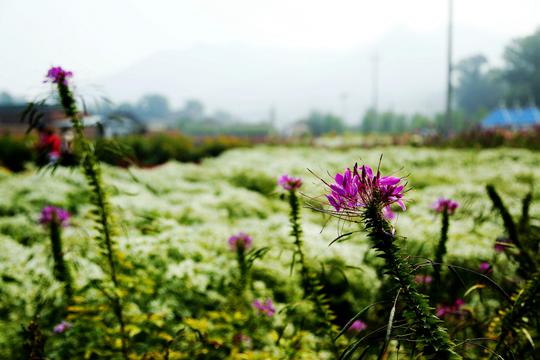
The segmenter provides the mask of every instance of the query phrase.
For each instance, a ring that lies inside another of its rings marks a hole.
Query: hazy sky
[[[165,50],[185,50],[198,45],[225,47],[239,45],[258,48],[316,52],[328,54],[342,54],[358,49],[372,51],[387,34],[404,29],[420,36],[437,34],[443,47],[446,22],[447,1],[443,0],[354,0],[350,1],[338,0],[325,1],[319,0],[178,0],[174,1],[104,0],[79,1],[67,0],[0,0],[0,88],[19,95],[35,93],[48,66],[59,64],[75,71],[79,83],[90,83],[109,78],[142,60]],[[455,0],[455,29],[474,29],[474,33],[488,34],[501,49],[509,39],[531,33],[540,23],[540,0]],[[483,38],[477,40],[463,36],[456,38],[456,56],[463,55],[464,48],[493,53],[493,41],[483,49]],[[183,96],[167,93],[176,105],[181,102]],[[127,96],[114,92],[113,96],[121,100],[132,98],[135,94]],[[444,58],[440,57],[441,79],[444,78]],[[352,99],[351,103],[358,107],[367,102]],[[228,107],[234,112],[237,104],[231,103]],[[392,62],[382,54],[385,63]],[[400,103],[398,97],[391,104]],[[218,102],[215,106],[227,106]],[[336,96],[342,89],[336,89]]]

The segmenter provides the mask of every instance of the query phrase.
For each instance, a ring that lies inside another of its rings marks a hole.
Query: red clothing
[[[39,148],[48,151],[48,154],[56,156],[60,156],[61,152],[61,139],[57,134],[53,133],[51,134],[41,134],[40,137],[39,144]]]

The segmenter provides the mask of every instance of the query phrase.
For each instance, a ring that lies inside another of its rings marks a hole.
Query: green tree
[[[309,128],[311,132],[314,136],[320,136],[320,135],[332,132],[339,133],[343,133],[346,127],[343,121],[340,117],[333,115],[329,113],[323,113],[314,111],[304,120]]]
[[[361,131],[364,133],[371,133],[375,132],[379,130],[377,125],[377,114],[376,112],[373,108],[369,108],[364,115],[361,124]]]
[[[540,102],[540,27],[536,32],[529,36],[513,40],[505,49],[504,55],[505,65],[500,74],[507,85],[507,92],[506,97],[507,101],[512,102],[518,101],[523,104],[533,101]]]
[[[502,96],[502,82],[498,79],[497,72],[493,70],[486,70],[487,60],[483,55],[475,55],[462,60],[457,64],[456,69],[458,76],[458,84],[456,88],[456,98],[459,108],[469,115],[476,113],[481,109],[492,109],[496,107]]]
[[[137,106],[138,113],[142,117],[148,119],[163,119],[169,116],[170,112],[169,103],[167,98],[161,95],[157,94],[149,94],[144,96],[138,101]]]

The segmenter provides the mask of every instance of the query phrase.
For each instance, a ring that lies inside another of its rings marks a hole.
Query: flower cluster
[[[450,305],[441,305],[437,306],[436,311],[436,316],[440,318],[451,314],[461,314],[461,309],[465,303],[462,298],[459,298],[455,300],[454,304]]]
[[[61,84],[67,85],[68,83],[67,79],[73,77],[73,73],[71,71],[67,71],[62,68],[63,67],[57,66],[59,67],[51,67],[48,71],[47,76],[46,74],[47,79],[53,83],[63,83]]]
[[[456,209],[459,207],[459,203],[451,199],[441,198],[440,198],[432,204],[432,208],[435,212],[440,213],[441,213],[446,210],[450,216],[454,214]]]
[[[66,321],[62,321],[62,322],[58,324],[53,328],[53,332],[57,334],[63,333],[68,330],[72,328],[73,326],[72,324]]]
[[[302,179],[293,177],[286,174],[285,174],[278,178],[278,185],[281,186],[284,190],[291,191],[298,190],[302,185]]]
[[[383,207],[385,212],[385,217],[390,219],[394,216],[390,209],[391,204],[397,203],[404,211],[406,208],[403,201],[404,191],[404,186],[401,182],[401,178],[390,176],[381,176],[379,171],[374,175],[372,170],[368,165],[363,165],[359,168],[356,163],[353,169],[347,168],[343,174],[339,173],[335,175],[335,183],[330,185],[331,194],[327,195],[327,199],[337,212],[344,210],[348,210],[353,211],[371,204],[379,205]]]
[[[367,324],[361,320],[355,320],[350,326],[347,330],[351,333],[358,333],[362,331],[367,329]]]
[[[272,317],[275,313],[276,312],[275,308],[271,299],[267,299],[263,304],[260,300],[257,299],[253,301],[252,306],[257,310],[259,315],[264,314],[268,316],[268,317]]]
[[[67,210],[49,205],[42,209],[41,215],[39,219],[39,223],[46,225],[50,224],[54,222],[55,223],[64,226],[62,227],[67,227],[69,224],[69,220],[70,216]]]
[[[249,249],[252,245],[252,237],[247,234],[243,232],[239,232],[239,233],[232,236],[228,238],[228,243],[231,249],[236,251],[240,248],[244,249],[245,250]]]

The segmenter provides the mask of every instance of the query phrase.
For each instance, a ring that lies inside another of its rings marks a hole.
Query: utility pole
[[[446,103],[446,135],[449,135],[453,128],[452,109],[453,90],[452,83],[452,75],[453,67],[452,63],[453,31],[453,0],[448,0],[448,15],[447,54],[447,80]]]

